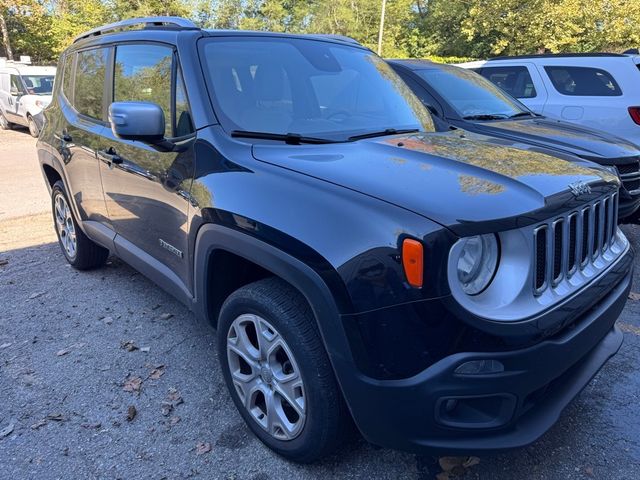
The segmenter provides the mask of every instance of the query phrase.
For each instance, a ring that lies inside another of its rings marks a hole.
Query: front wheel
[[[109,255],[109,251],[90,240],[78,226],[70,207],[63,181],[57,181],[52,188],[52,207],[55,227],[59,243],[63,253],[68,262],[75,268],[81,270],[86,270],[98,267],[104,264]]]
[[[238,410],[254,434],[266,445],[279,454],[291,460],[304,463],[315,461],[333,451],[343,442],[351,427],[351,420],[315,323],[315,318],[304,298],[288,284],[278,278],[267,278],[240,288],[225,301],[220,313],[218,328],[218,354],[226,384]]]

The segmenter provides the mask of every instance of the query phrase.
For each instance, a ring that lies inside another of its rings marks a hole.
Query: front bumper
[[[625,304],[631,284],[632,273],[629,259],[623,272],[618,270],[613,287],[583,315],[556,335],[527,348],[483,353],[473,352],[456,353],[443,358],[412,377],[394,380],[379,380],[360,374],[350,375],[337,371],[344,392],[356,423],[366,439],[381,446],[409,451],[455,454],[485,453],[524,446],[538,439],[556,422],[562,411],[619,348],[622,342],[622,335],[614,325]],[[460,365],[471,360],[497,360],[504,365],[504,372],[484,375],[461,375],[454,372]]]

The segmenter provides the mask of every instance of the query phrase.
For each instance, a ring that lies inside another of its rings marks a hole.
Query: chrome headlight
[[[464,292],[469,295],[477,295],[487,288],[494,276],[498,265],[499,255],[499,247],[497,237],[493,234],[485,234],[462,239],[463,244],[457,260],[457,277]]]

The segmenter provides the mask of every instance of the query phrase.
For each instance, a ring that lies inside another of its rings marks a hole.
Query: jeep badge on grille
[[[591,192],[591,187],[586,183],[582,181],[578,181],[568,185],[569,188],[576,198],[584,194],[590,194]]]

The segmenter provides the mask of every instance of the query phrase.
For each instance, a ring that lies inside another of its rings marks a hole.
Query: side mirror
[[[118,138],[128,140],[136,140],[151,144],[155,144],[163,141],[165,132],[165,120],[162,108],[158,104],[147,102],[114,102],[109,107],[108,117],[112,132]]]

